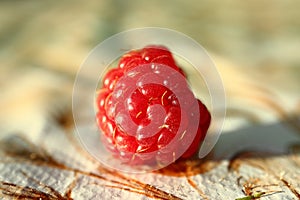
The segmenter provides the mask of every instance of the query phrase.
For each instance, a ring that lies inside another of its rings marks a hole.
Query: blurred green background
[[[296,1],[264,0],[247,2],[234,0],[216,1],[181,1],[177,0],[169,1],[124,1],[120,0],[106,1],[62,1],[58,2],[25,0],[27,1],[0,1],[0,31],[1,59],[3,64],[21,65],[30,64],[53,67],[58,69],[67,68],[75,72],[77,67],[91,48],[106,38],[121,31],[133,28],[149,26],[156,26],[174,29],[184,33],[195,39],[208,50],[234,60],[243,66],[285,65],[294,67],[300,64],[300,60],[298,54],[300,46],[299,36],[300,32],[300,3]]]
[[[169,28],[179,31],[191,37],[201,44],[215,60],[223,79],[228,99],[228,117],[237,117],[237,110],[247,109],[256,112],[252,105],[241,99],[254,98],[258,96],[265,96],[282,106],[287,115],[295,115],[299,114],[300,86],[300,42],[299,38],[300,32],[300,2],[289,0],[256,0],[250,1],[228,0],[221,1],[213,0],[198,1],[194,0],[186,1],[175,0],[171,1],[124,1],[120,0],[104,1],[84,1],[80,0],[68,1],[37,1],[29,0],[23,1],[15,0],[11,1],[3,0],[0,3],[0,87],[1,91],[0,110],[0,126],[4,131],[21,130],[39,131],[51,116],[70,110],[72,87],[75,76],[81,64],[91,49],[108,37],[124,30],[151,26]],[[271,117],[255,113],[261,122]],[[276,120],[279,116],[277,111],[270,111]],[[253,92],[254,96],[248,97],[242,94]],[[256,95],[258,89],[262,94]],[[262,87],[268,91],[264,93]]]

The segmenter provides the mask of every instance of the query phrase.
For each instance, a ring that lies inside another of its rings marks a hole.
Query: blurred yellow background
[[[300,59],[299,55],[300,49],[300,11],[300,2],[289,0],[283,1],[279,0],[241,1],[236,0],[186,1],[175,0],[171,1],[124,1],[120,0],[104,1],[85,1],[79,0],[69,1],[65,0],[57,2],[51,1],[8,1],[2,0],[0,4],[0,107],[0,129],[2,133],[19,132],[38,134],[50,122],[55,122],[58,116],[65,113],[71,115],[71,97],[73,83],[78,69],[92,48],[105,39],[115,34],[128,29],[153,26],[173,29],[181,32],[193,38],[205,48],[212,57],[220,71],[228,99],[227,122],[224,130],[229,130],[254,123],[265,123],[276,120],[282,120],[300,115]]]

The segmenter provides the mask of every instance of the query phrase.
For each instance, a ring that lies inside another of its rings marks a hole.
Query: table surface
[[[58,125],[49,126],[41,138],[34,142],[30,141],[23,136],[15,134],[8,135],[1,140],[0,151],[1,158],[0,163],[0,197],[7,199],[28,199],[37,197],[53,199],[172,199],[234,199],[242,197],[261,194],[264,199],[300,199],[300,170],[299,137],[296,132],[285,124],[277,123],[268,125],[253,127],[220,135],[219,142],[212,153],[204,159],[193,159],[177,162],[165,168],[151,173],[133,174],[120,172],[106,167],[90,157],[81,147],[71,132],[67,132]],[[240,144],[251,137],[253,132],[258,136],[252,141],[258,141],[251,146],[255,149],[244,149]],[[263,150],[264,145],[277,146],[277,152]],[[276,138],[266,143],[260,140],[270,140],[270,138]],[[281,134],[285,134],[284,139]]]

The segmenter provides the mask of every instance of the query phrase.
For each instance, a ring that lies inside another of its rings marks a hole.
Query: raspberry
[[[196,152],[200,144],[204,139],[209,126],[211,119],[210,113],[205,106],[200,100],[196,99],[189,87],[183,70],[177,66],[175,61],[170,51],[165,47],[152,45],[139,50],[130,51],[121,57],[117,68],[110,69],[105,75],[103,79],[102,88],[98,91],[96,101],[97,113],[96,117],[99,128],[102,130],[102,137],[103,143],[112,154],[126,163],[135,164],[169,164],[174,161],[180,156],[183,158],[189,158]]]

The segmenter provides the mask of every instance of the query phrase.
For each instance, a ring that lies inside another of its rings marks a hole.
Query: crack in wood
[[[102,180],[119,185],[117,187],[124,188],[128,188],[124,190],[134,193],[142,194],[151,198],[160,199],[167,199],[176,200],[181,199],[172,194],[159,189],[151,185],[143,183],[135,179],[126,176],[116,171],[108,169],[104,167],[99,165],[98,172],[104,174],[102,175],[90,172],[80,170],[75,168],[69,167],[57,161],[43,149],[34,145],[23,138],[19,140],[26,143],[26,148],[22,148],[22,152],[20,149],[16,148],[17,152],[12,149],[6,148],[5,145],[0,145],[6,155],[7,156],[15,158],[17,162],[23,163],[27,161],[38,166],[45,166],[62,170],[71,171],[76,174],[80,174]],[[66,198],[66,197],[59,195],[54,189],[49,186],[43,185],[50,190],[52,194],[47,197],[45,193],[36,189],[27,187],[23,187],[27,191],[31,191],[35,194],[46,198],[46,197],[51,199],[53,195],[55,195],[62,199]],[[72,188],[76,186],[76,182],[72,182],[66,193],[67,194],[71,194]],[[15,192],[11,191],[5,193],[14,197],[14,193]],[[12,189],[22,188],[22,186],[13,185]],[[123,181],[115,180],[116,177]],[[111,176],[112,178],[104,177],[106,176]],[[3,182],[5,186],[5,184],[11,184],[9,183]],[[32,178],[28,177],[30,180],[34,180]],[[28,196],[27,192],[24,197]],[[36,155],[33,158],[32,154]],[[18,194],[18,196],[22,195],[24,194]],[[11,144],[9,143],[3,143],[4,144]],[[6,191],[5,187],[3,190]]]
[[[278,180],[282,182],[299,200],[300,198],[300,194],[291,183],[279,176],[268,168],[268,162],[264,157],[271,154],[268,152],[252,152],[246,151],[244,152],[239,152],[233,156],[228,165],[228,171],[231,172],[233,171],[238,172],[239,168],[240,168],[241,164],[247,164],[254,167],[258,168],[262,170],[266,173],[273,176],[274,177]],[[243,186],[243,190],[244,194],[251,197],[253,194],[253,189],[259,187],[268,186],[279,186],[279,184],[259,185],[254,185],[253,181],[250,183],[245,183]],[[261,195],[262,196],[279,193],[284,191],[268,191]],[[250,158],[254,156],[259,156],[255,160]],[[239,177],[237,181],[239,184],[240,182],[241,177]],[[256,184],[259,180],[258,178],[255,180]],[[255,199],[257,198],[252,198]]]

